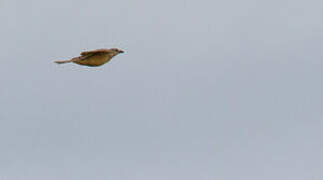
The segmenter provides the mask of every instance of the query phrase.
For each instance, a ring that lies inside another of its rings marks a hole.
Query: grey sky
[[[323,180],[323,124],[322,50],[323,45],[322,2],[314,0],[277,0],[265,1],[247,0],[243,1],[233,0],[224,1],[204,0],[165,0],[161,1],[135,0],[106,1],[102,0],[80,1],[57,0],[53,1],[35,0],[28,1],[0,0],[1,65],[0,70],[0,180],[75,180],[98,179],[125,180],[197,180],[238,180],[270,180],[274,179],[313,180]],[[127,53],[119,55],[106,65],[96,68],[85,67],[74,64],[58,65],[52,62],[76,56],[83,50],[115,47],[124,49]]]

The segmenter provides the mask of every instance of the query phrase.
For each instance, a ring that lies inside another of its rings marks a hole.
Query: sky
[[[323,45],[322,0],[277,0],[265,1],[247,0],[243,1],[233,0],[166,0],[160,1],[138,0],[120,0],[116,1],[100,0],[51,0],[0,0],[0,63],[0,180],[81,180],[96,179],[119,180],[218,180],[270,180],[274,179],[313,180],[323,180],[323,121],[322,49]],[[78,56],[81,51],[113,47],[122,49],[126,52],[115,57],[108,63],[99,67],[89,67],[72,64],[56,65],[54,61]]]

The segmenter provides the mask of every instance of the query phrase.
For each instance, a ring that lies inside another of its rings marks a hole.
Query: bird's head
[[[113,49],[110,49],[113,54],[116,55],[122,53],[124,53],[124,51],[116,48],[111,48]]]

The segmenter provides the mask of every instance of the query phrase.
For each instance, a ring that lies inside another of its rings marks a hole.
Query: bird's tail
[[[74,61],[70,60],[62,60],[60,61],[55,61],[55,63],[60,64],[69,63]]]

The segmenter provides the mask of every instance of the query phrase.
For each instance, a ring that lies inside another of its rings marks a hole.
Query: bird
[[[80,56],[67,60],[63,60],[55,61],[55,63],[60,64],[68,63],[72,62],[80,65],[93,67],[100,66],[108,62],[115,56],[121,53],[124,53],[124,51],[116,48],[113,48],[109,49],[98,49],[94,50],[84,51],[80,53]]]

